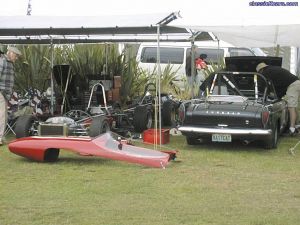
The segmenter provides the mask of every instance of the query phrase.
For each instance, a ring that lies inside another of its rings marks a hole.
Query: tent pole
[[[157,64],[158,72],[156,82],[156,87],[158,99],[158,111],[159,129],[159,138],[160,142],[159,145],[163,144],[162,143],[161,130],[161,83],[161,75],[160,58],[160,24],[158,24],[157,29]]]
[[[53,72],[54,56],[53,41],[52,35],[51,38],[51,43],[50,41],[51,47],[51,109],[50,111],[52,116],[54,113],[54,83],[53,81],[54,77]]]
[[[191,47],[191,76],[192,80],[191,85],[191,92],[192,98],[196,97],[194,95],[194,84],[196,76],[195,59],[195,53],[196,49],[195,42],[195,37],[194,32],[192,36]]]
[[[278,57],[279,55],[280,50],[280,46],[278,43],[275,48],[275,56]]]

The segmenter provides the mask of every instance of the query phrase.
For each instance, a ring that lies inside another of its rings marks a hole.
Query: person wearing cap
[[[13,65],[17,59],[21,54],[20,50],[15,47],[8,47],[7,52],[6,54],[1,56],[0,59],[0,145],[4,144],[3,143],[3,137],[7,122],[7,102],[10,98],[14,84],[14,65]]]
[[[268,65],[262,62],[257,65],[256,70],[259,74],[260,73],[273,82],[274,87],[278,97],[281,98],[286,94],[288,104],[288,108],[290,117],[290,125],[289,132],[293,137],[297,132],[295,126],[297,118],[298,97],[300,97],[300,82],[297,76],[291,73],[287,70],[281,67]]]

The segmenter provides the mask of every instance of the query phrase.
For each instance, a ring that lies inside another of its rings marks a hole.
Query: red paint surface
[[[44,161],[44,155],[46,150],[52,148],[62,149],[72,151],[84,156],[95,156],[134,163],[136,163],[152,167],[165,168],[170,159],[174,158],[176,151],[162,152],[130,145],[122,142],[122,150],[120,150],[116,147],[119,143],[110,136],[107,132],[106,134],[93,138],[65,137],[27,137],[18,139],[12,142],[8,146],[10,151],[15,154],[38,161]]]

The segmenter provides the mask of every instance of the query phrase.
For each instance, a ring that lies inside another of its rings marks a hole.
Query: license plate
[[[212,141],[215,142],[230,142],[232,141],[231,136],[230,134],[212,134]]]

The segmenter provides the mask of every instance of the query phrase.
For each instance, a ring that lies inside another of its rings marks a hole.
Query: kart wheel
[[[133,125],[136,132],[143,132],[143,131],[152,127],[152,118],[151,111],[145,106],[137,106],[134,111]]]
[[[49,148],[51,149],[47,149],[45,152],[44,157],[44,161],[47,162],[53,162],[57,161],[59,154],[59,149],[53,148]]]
[[[20,138],[24,137],[33,136],[35,132],[36,128],[35,130],[34,124],[36,120],[36,118],[32,115],[23,115],[25,116],[20,116],[17,120],[15,125],[15,129],[14,130],[16,134],[16,138]]]
[[[90,127],[89,134],[90,137],[94,137],[99,136],[99,135],[107,132],[110,131],[110,126],[108,121],[106,117],[102,116],[101,117],[97,117],[93,118],[92,123]]]
[[[172,101],[168,100],[164,102],[162,106],[162,121],[165,126],[173,126],[171,125],[175,124],[176,118],[176,110]]]
[[[265,149],[270,149],[277,148],[278,138],[279,137],[278,128],[277,124],[275,124],[273,128],[272,132],[271,136],[272,135],[271,139],[267,140],[264,144],[265,144]]]

